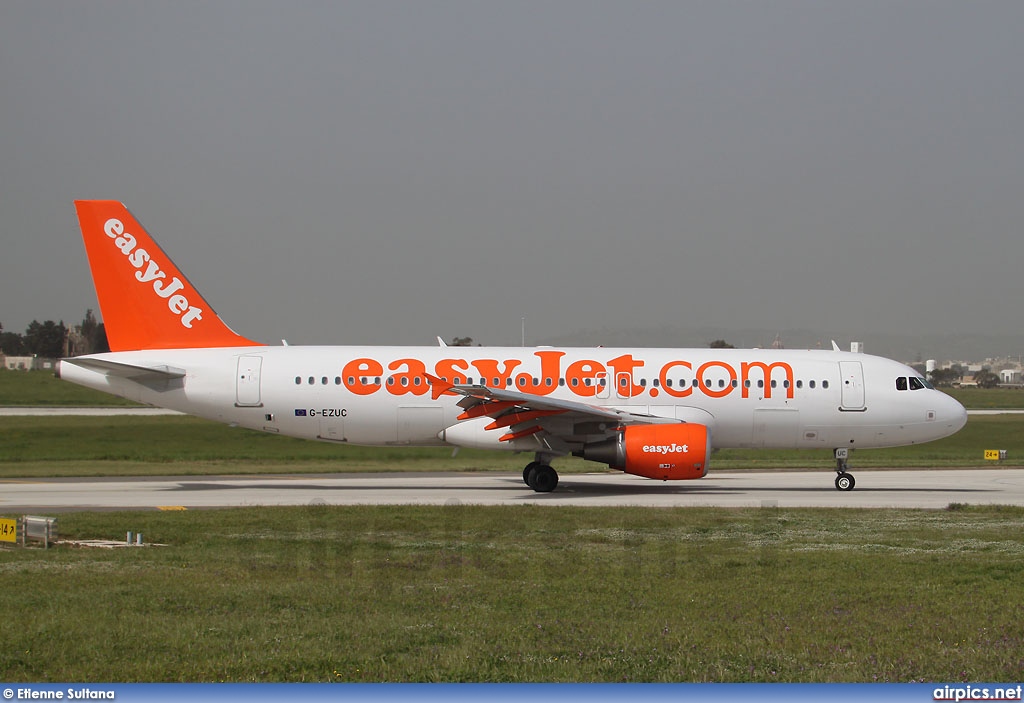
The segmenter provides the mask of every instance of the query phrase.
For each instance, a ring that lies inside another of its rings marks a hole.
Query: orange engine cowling
[[[710,434],[706,426],[693,423],[638,425],[627,426],[614,437],[603,441],[584,445],[583,449],[575,454],[589,460],[605,463],[612,467],[632,474],[654,479],[669,480],[697,479],[707,474],[707,459],[711,451]]]

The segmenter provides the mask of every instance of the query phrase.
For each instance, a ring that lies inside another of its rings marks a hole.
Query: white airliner
[[[237,335],[222,321],[121,202],[77,200],[76,207],[112,352],[63,359],[58,374],[66,380],[133,400],[262,431],[343,444],[374,445],[450,445],[533,453],[522,474],[526,484],[538,493],[554,490],[559,479],[550,462],[558,456],[575,455],[636,475],[664,481],[705,477],[712,448],[751,447],[833,450],[839,490],[855,487],[847,462],[850,450],[916,444],[946,437],[964,427],[967,412],[959,402],[932,387],[914,369],[886,358],[839,351],[607,348],[384,347],[266,346]]]

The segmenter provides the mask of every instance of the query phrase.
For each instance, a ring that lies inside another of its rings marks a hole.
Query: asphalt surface
[[[0,514],[51,511],[129,509],[192,509],[253,506],[314,505],[451,505],[540,505],[680,507],[692,506],[769,507],[946,508],[950,503],[1024,505],[1024,469],[956,469],[948,470],[918,470],[854,471],[856,489],[844,493],[833,488],[834,472],[713,472],[697,481],[659,482],[618,473],[575,474],[562,476],[557,490],[541,495],[525,486],[519,473],[415,473],[242,477],[188,477],[121,479],[27,479],[0,481]]]

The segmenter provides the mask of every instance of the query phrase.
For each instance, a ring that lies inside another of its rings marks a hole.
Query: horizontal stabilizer
[[[146,366],[135,365],[101,359],[84,357],[62,359],[62,363],[72,364],[107,375],[120,377],[136,381],[159,380],[168,380],[182,378],[187,374],[185,370],[164,365]]]

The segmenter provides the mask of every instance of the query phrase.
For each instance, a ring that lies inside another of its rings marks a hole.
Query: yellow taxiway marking
[[[158,510],[165,511],[184,511],[188,509],[184,506],[156,506]]]

